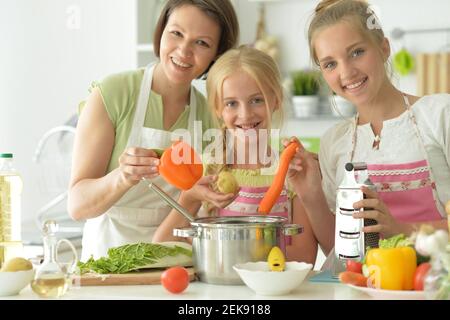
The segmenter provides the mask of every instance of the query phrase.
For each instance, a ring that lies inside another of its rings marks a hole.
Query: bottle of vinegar
[[[4,262],[14,257],[21,255],[22,246],[21,231],[21,196],[23,184],[20,175],[15,169],[13,163],[13,154],[9,153],[0,153],[0,268]]]

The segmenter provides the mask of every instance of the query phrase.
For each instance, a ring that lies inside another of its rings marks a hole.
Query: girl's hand
[[[232,193],[226,194],[215,192],[210,186],[217,181],[218,177],[217,175],[211,175],[203,177],[190,189],[182,193],[186,201],[205,201],[210,203],[219,208],[224,208],[234,200],[237,195]]]
[[[373,232],[381,233],[386,238],[402,233],[408,235],[411,231],[407,224],[400,223],[393,217],[385,203],[380,199],[378,193],[366,187],[360,188],[367,197],[367,198],[354,203],[353,206],[355,209],[368,208],[372,208],[369,210],[353,214],[353,218],[366,219],[372,219],[377,221],[377,225],[368,226],[363,228],[363,231],[368,233]]]
[[[142,148],[134,147],[130,147],[123,152],[119,158],[119,166],[120,174],[123,180],[126,184],[131,185],[136,185],[142,178],[153,179],[159,175],[158,168],[160,161],[157,154],[154,150]]]
[[[316,190],[321,189],[321,177],[319,165],[318,158],[317,154],[308,151],[303,148],[298,148],[296,153],[291,161],[287,175],[290,182],[294,187],[294,188],[300,192],[300,195],[304,195],[308,192],[313,192]],[[283,144],[285,147],[292,141],[298,141],[298,138],[293,137],[289,140],[283,140]]]

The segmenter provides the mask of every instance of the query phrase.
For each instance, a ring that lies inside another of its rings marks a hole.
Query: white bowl
[[[259,295],[273,296],[280,295],[284,295],[288,294],[299,286],[303,281],[314,265],[301,262],[286,262],[285,271],[281,272],[270,271],[269,266],[267,262],[249,262],[242,264],[237,264],[233,266],[234,269],[239,275],[245,284]]]
[[[20,291],[30,284],[34,277],[34,269],[25,271],[7,272],[0,272],[0,296],[7,296],[16,295],[20,293]]]

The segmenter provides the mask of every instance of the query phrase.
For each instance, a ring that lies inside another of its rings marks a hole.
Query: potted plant
[[[296,117],[300,118],[313,116],[318,114],[319,106],[319,98],[318,93],[320,88],[319,81],[319,74],[315,71],[296,71],[291,74],[292,84],[292,92],[293,96],[292,98],[294,113]]]
[[[356,110],[355,106],[349,101],[342,97],[333,93],[329,98],[330,107],[333,115],[337,117],[341,116],[346,117],[351,117],[355,114]]]

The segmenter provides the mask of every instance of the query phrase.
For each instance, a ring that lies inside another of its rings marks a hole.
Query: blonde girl
[[[223,128],[231,132],[231,145],[234,145],[232,156],[233,161],[223,162],[223,158],[214,158],[215,164],[207,165],[206,171],[208,175],[199,183],[207,183],[214,181],[219,172],[225,170],[230,172],[237,181],[240,188],[237,195],[233,195],[222,207],[216,206],[214,213],[220,216],[255,215],[258,205],[274,178],[274,174],[264,174],[263,170],[271,164],[265,164],[258,156],[258,161],[252,161],[252,152],[256,150],[255,143],[260,148],[267,148],[266,156],[271,154],[265,141],[259,140],[259,131],[271,128],[273,112],[282,108],[283,98],[283,92],[280,83],[280,75],[275,62],[267,54],[249,47],[243,46],[237,49],[230,50],[218,59],[210,71],[207,81],[208,102],[212,113]],[[291,223],[296,223],[304,226],[304,232],[300,235],[287,239],[284,243],[288,259],[304,261],[314,263],[317,251],[317,243],[314,237],[300,199],[285,187],[269,215],[287,217]],[[156,233],[153,241],[174,240],[170,231],[175,227],[186,225],[186,221],[178,213],[174,212],[163,223]],[[195,214],[201,205],[196,198],[196,192],[195,187],[187,192],[183,192],[179,202]],[[256,140],[249,139],[245,133],[255,132]],[[239,162],[237,153],[242,152],[244,161]],[[225,138],[230,136],[224,133]]]
[[[334,218],[336,191],[344,176],[344,167],[347,162],[367,162],[370,179],[376,186],[376,192],[362,188],[368,199],[354,203],[354,209],[373,208],[353,215],[355,219],[376,219],[377,225],[365,227],[364,232],[379,232],[385,238],[401,233],[408,235],[422,223],[427,223],[439,228],[447,228],[444,204],[450,197],[450,94],[440,94],[418,97],[404,93],[391,83],[386,66],[391,52],[389,42],[379,24],[374,13],[366,2],[354,0],[321,1],[316,9],[308,31],[311,57],[320,69],[324,79],[332,91],[353,103],[358,111],[354,119],[343,121],[332,128],[322,137],[319,157],[322,180],[321,184],[317,166],[309,155],[301,150],[293,161],[294,169],[289,172],[297,193],[301,195],[315,234],[326,254],[334,247]]]

